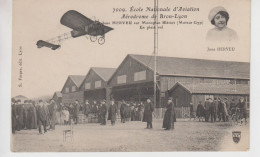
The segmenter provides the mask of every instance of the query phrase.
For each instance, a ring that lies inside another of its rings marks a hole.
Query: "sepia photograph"
[[[250,150],[250,119],[251,115],[250,76],[251,0],[183,0],[128,0],[124,1],[114,0],[13,0],[12,5],[12,55],[10,117],[10,151],[15,153],[28,152],[184,152],[217,152],[234,151],[245,152]]]

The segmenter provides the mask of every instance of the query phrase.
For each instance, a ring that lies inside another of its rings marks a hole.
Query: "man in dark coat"
[[[204,108],[201,101],[199,101],[199,103],[197,107],[196,115],[198,118],[200,122],[201,119],[202,118],[205,116],[204,112]]]
[[[78,119],[79,111],[80,107],[79,102],[78,100],[75,101],[74,112],[74,116],[75,124],[78,124]]]
[[[88,100],[86,100],[85,103],[84,108],[84,112],[83,112],[86,116],[87,117],[89,116],[87,115],[91,112],[90,109],[90,105]]]
[[[52,99],[50,103],[50,108],[49,113],[50,111],[50,129],[55,130],[56,118],[57,107],[56,102]]]
[[[146,129],[151,129],[153,128],[152,123],[152,114],[154,110],[154,105],[152,103],[150,98],[148,98],[147,101],[147,103],[145,103],[144,111],[143,122],[147,122],[147,126]]]
[[[15,134],[16,126],[16,120],[17,116],[16,111],[16,105],[15,107],[16,103],[15,99],[12,98],[12,113],[11,111],[12,119],[12,133]]]
[[[221,121],[223,113],[223,105],[220,98],[218,96],[218,113],[219,123]]]
[[[17,100],[17,104],[18,102],[17,106],[16,110],[17,108],[17,123],[16,128],[17,126],[17,131],[21,131],[19,130],[23,129],[24,123],[23,125],[24,120],[23,122],[24,110],[24,108],[23,108],[20,100]]]
[[[205,121],[208,122],[209,120],[209,111],[210,105],[209,98],[207,98],[205,102]]]
[[[215,103],[211,100],[213,99],[209,98],[209,114],[211,121],[211,122],[215,122],[216,120],[216,112]]]
[[[30,129],[36,129],[37,127],[37,115],[35,107],[33,103],[31,102],[29,109],[29,122],[30,126],[29,124]]]
[[[193,119],[194,117],[194,121],[196,117],[195,117],[193,112],[194,112],[193,104],[194,103],[190,102],[190,121],[192,117]]]
[[[172,97],[169,97],[168,102],[166,105],[166,109],[167,109],[164,116],[163,123],[163,128],[165,128],[165,130],[175,129],[174,128],[174,122],[176,122],[176,118],[175,109],[174,105],[172,101]]]
[[[124,100],[123,99],[120,109],[121,123],[125,123],[126,119],[126,104]]]
[[[106,125],[106,118],[107,108],[105,102],[105,101],[104,99],[101,103],[100,113],[101,117],[101,125]]]
[[[242,119],[244,118],[245,119],[245,123],[247,123],[247,112],[246,107],[247,109],[246,104],[243,97],[242,96],[239,100],[239,104],[238,102],[237,106],[240,110],[240,115]]]
[[[230,108],[229,109],[231,113],[231,116],[235,114],[236,110],[237,104],[236,104],[234,99],[233,98],[230,104]]]
[[[111,120],[111,125],[115,125],[116,118],[117,108],[115,104],[114,105],[114,101],[112,98],[111,103],[108,110],[108,120]]]
[[[44,132],[44,133],[47,132],[46,126],[47,122],[46,112],[44,108],[44,104],[43,104],[42,100],[39,100],[39,103],[37,107],[37,116],[39,131],[40,134],[42,134],[41,124],[42,126],[43,124]]]

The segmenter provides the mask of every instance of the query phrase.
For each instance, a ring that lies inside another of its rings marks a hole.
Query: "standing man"
[[[173,103],[172,100],[174,98],[170,97],[169,96],[168,103],[166,105],[167,110],[166,110],[163,121],[163,129],[164,127],[166,131],[167,130],[174,129],[174,122],[176,122],[175,108]]]
[[[88,116],[88,115],[90,112],[90,105],[88,100],[86,100],[85,103],[84,109],[84,113],[86,116],[87,118]]]
[[[126,119],[126,104],[124,100],[123,99],[120,109],[121,123],[125,123]]]
[[[32,101],[30,109],[31,115],[31,128],[33,129],[37,129],[37,114],[36,110],[35,103],[36,102]]]
[[[74,116],[75,124],[78,124],[78,116],[80,107],[79,102],[78,100],[75,101],[74,112]]]
[[[111,124],[112,126],[115,125],[116,118],[117,108],[115,104],[114,105],[114,101],[115,100],[111,99],[111,103],[108,110],[108,120],[111,120]]]
[[[211,121],[211,122],[215,122],[216,121],[216,117],[215,113],[216,111],[214,103],[210,97],[209,100],[209,114]]]
[[[52,99],[50,103],[50,129],[55,130],[56,118],[57,106],[54,100]]]
[[[221,121],[223,112],[223,105],[220,98],[218,96],[218,113],[219,123]]]
[[[23,115],[24,109],[21,104],[21,100],[19,98],[17,101],[17,109],[16,107],[17,111],[17,122],[18,122],[16,126],[17,126],[17,131],[21,131],[19,130],[23,129],[23,124],[24,126],[23,121],[23,117],[24,113]]]
[[[194,103],[190,102],[190,121],[192,117],[193,118],[194,118],[195,121],[195,117],[193,113],[194,109],[193,108],[193,104]]]
[[[100,113],[101,115],[101,125],[106,125],[106,118],[107,108],[105,103],[106,103],[104,99],[101,103]]]
[[[210,105],[209,98],[207,98],[205,102],[205,121],[208,122],[209,120],[209,111]]]
[[[247,123],[247,117],[246,104],[243,97],[242,96],[239,100],[239,104],[238,102],[237,106],[240,110],[240,115],[242,119],[244,118],[245,119],[245,123]]]
[[[14,98],[12,98],[12,114],[11,112],[12,116],[12,133],[15,134],[16,124],[16,117],[17,119],[16,110],[16,105],[15,107],[16,103],[16,102]]]
[[[39,131],[40,134],[44,134],[42,132],[41,125],[43,125],[44,131],[45,134],[47,131],[46,127],[47,119],[46,114],[44,109],[44,105],[42,100],[39,100],[39,103],[37,107],[37,116]]]
[[[152,114],[154,110],[154,105],[152,103],[150,98],[148,98],[147,101],[147,103],[145,103],[144,112],[143,122],[147,122],[147,126],[146,129],[151,129],[153,128],[152,123]]]
[[[197,107],[196,115],[198,118],[200,122],[201,117],[204,117],[204,108],[201,101],[199,101],[199,103]]]
[[[225,120],[225,121],[229,121],[229,117],[228,108],[228,99],[226,98],[225,97],[223,103],[224,115],[223,113]]]
[[[219,106],[218,108],[219,103],[217,99],[218,98],[214,98],[213,105],[214,103],[215,115],[215,123],[218,116],[219,110]]]

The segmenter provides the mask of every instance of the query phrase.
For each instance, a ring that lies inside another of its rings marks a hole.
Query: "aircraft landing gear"
[[[97,36],[90,36],[90,40],[93,42],[95,42],[97,40]]]
[[[101,46],[102,45],[105,43],[105,38],[104,37],[100,37],[98,40],[98,42]]]

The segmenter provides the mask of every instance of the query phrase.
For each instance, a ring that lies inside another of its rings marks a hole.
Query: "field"
[[[74,137],[72,142],[69,138],[67,141],[63,142],[63,130],[68,129],[69,126],[56,125],[56,130],[50,131],[43,135],[38,134],[38,130],[22,130],[11,136],[12,147],[11,150],[15,152],[93,152],[134,152],[167,151],[212,151],[249,150],[249,124],[240,126],[238,125],[234,125],[230,122],[222,122],[210,123],[178,119],[175,125],[175,129],[171,131],[166,131],[161,128],[162,124],[162,119],[155,119],[153,123],[154,127],[153,129],[143,129],[146,127],[146,123],[134,121],[125,123],[124,124],[117,121],[115,126],[111,126],[108,120],[106,127],[95,123],[83,124],[74,125]],[[232,137],[232,131],[238,131],[238,130],[242,132],[241,139],[238,144],[234,143]]]

